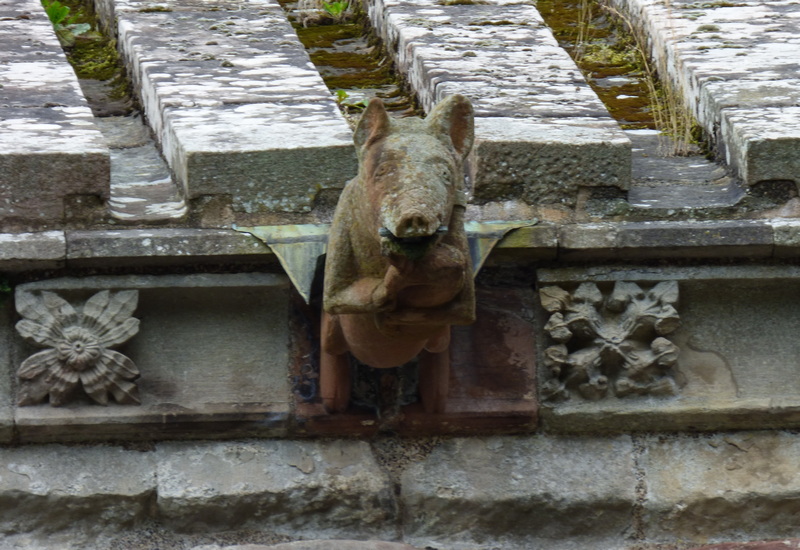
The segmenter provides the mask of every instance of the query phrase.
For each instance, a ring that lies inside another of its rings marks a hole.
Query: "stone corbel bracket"
[[[111,348],[122,344],[138,333],[140,321],[132,316],[138,301],[138,290],[113,291],[103,290],[95,294],[81,306],[74,306],[54,292],[44,291],[39,293],[19,292],[16,303],[17,311],[24,318],[15,325],[18,332],[28,343],[45,348],[22,361],[17,374],[21,381],[18,393],[18,404],[22,406],[38,404],[49,397],[50,404],[56,406],[65,404],[74,398],[80,387],[95,402],[106,405],[110,396],[120,404],[140,404],[139,391],[135,381],[139,376],[139,370],[131,359]]]
[[[660,282],[650,287],[641,288],[637,283],[617,281],[609,291],[603,292],[594,282],[583,282],[571,291],[558,286],[545,286],[539,292],[542,307],[550,314],[544,329],[552,342],[544,351],[544,365],[547,370],[542,388],[543,400],[561,401],[576,397],[591,400],[638,395],[672,396],[679,392],[674,373],[680,349],[666,337],[680,327],[680,319],[676,308],[679,293],[677,281]]]

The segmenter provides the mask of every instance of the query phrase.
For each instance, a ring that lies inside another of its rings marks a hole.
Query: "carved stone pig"
[[[359,173],[343,190],[332,224],[325,267],[320,384],[323,403],[329,411],[343,411],[348,405],[350,390],[349,352],[363,363],[380,369],[401,365],[420,355],[420,392],[426,411],[442,413],[448,387],[450,326],[473,323],[475,315],[474,290],[468,246],[464,226],[463,162],[473,143],[473,111],[469,100],[456,94],[439,103],[426,119],[390,119],[380,99],[372,99],[362,116],[354,135],[360,163]]]

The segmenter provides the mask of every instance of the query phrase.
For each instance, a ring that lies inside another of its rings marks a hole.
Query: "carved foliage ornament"
[[[114,292],[104,290],[94,295],[80,308],[75,307],[53,292],[44,291],[39,294],[21,293],[16,304],[17,310],[23,318],[15,327],[26,341],[45,349],[27,358],[17,370],[21,382],[18,398],[18,405],[30,405],[39,403],[49,396],[50,405],[63,405],[80,385],[94,402],[107,405],[110,393],[118,403],[139,404],[138,388],[133,381],[140,376],[138,369],[130,358],[109,348],[125,343],[139,331],[139,320],[132,317],[138,301],[138,291],[133,290]]]
[[[602,399],[610,394],[619,397],[630,395],[676,395],[678,390],[673,371],[680,349],[665,337],[680,327],[680,319],[675,306],[678,300],[678,283],[672,281],[659,283],[646,291],[633,282],[616,282],[611,291],[605,295],[594,283],[582,283],[572,293],[555,285],[540,289],[540,297],[543,307],[551,314],[544,329],[555,343],[545,350],[544,364],[550,373],[543,386],[544,398],[550,400],[565,400],[576,394],[591,400]]]

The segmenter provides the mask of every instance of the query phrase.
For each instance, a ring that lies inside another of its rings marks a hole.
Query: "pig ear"
[[[359,152],[365,146],[385,136],[388,132],[390,121],[382,101],[378,98],[372,98],[365,110],[362,114],[355,131],[354,136],[354,142]]]
[[[474,111],[468,98],[457,94],[446,98],[434,107],[427,119],[428,126],[441,136],[447,137],[457,153],[463,158],[470,152],[474,139]]]

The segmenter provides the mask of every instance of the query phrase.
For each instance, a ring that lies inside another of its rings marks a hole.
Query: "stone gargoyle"
[[[375,368],[397,367],[419,356],[419,383],[421,399],[426,412],[443,413],[449,380],[450,325],[467,325],[475,320],[475,295],[468,244],[464,227],[465,200],[463,163],[472,146],[474,135],[473,109],[468,99],[456,94],[440,102],[425,119],[390,119],[380,99],[372,99],[362,116],[353,136],[359,159],[359,173],[343,190],[332,222],[325,267],[320,370],[320,392],[326,410],[339,413],[347,408],[350,395],[350,372],[348,352],[363,363]]]

